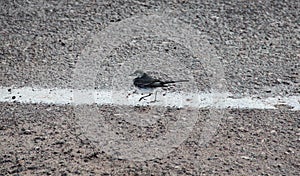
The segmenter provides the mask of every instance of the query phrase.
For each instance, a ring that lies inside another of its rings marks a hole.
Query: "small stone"
[[[292,148],[288,148],[287,152],[292,153],[293,155],[294,152]]]
[[[264,130],[262,129],[258,129],[257,131],[256,129],[256,134],[258,134],[262,132]]]
[[[268,93],[271,93],[272,91],[269,89],[264,92]]]
[[[247,160],[251,160],[251,158],[247,156],[241,156],[241,158]]]
[[[234,117],[233,116],[229,116],[228,119],[229,120],[234,120]]]

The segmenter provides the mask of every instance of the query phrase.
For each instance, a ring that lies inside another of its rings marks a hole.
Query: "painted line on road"
[[[68,104],[74,105],[93,104],[106,105],[104,104],[135,106],[139,105],[160,106],[182,107],[203,108],[216,108],[220,109],[229,108],[252,109],[277,109],[281,107],[296,111],[300,109],[300,96],[279,97],[281,96],[265,98],[248,97],[234,98],[231,93],[186,93],[182,92],[178,93],[167,92],[163,97],[162,93],[158,93],[157,102],[151,103],[150,102],[153,96],[139,102],[140,94],[132,94],[128,91],[100,90],[86,90],[64,89],[53,88],[52,89],[25,87],[21,88],[0,87],[0,102],[36,103],[53,104],[63,105]]]

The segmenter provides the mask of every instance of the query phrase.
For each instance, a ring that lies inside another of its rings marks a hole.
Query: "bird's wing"
[[[150,76],[146,74],[143,74],[143,76],[139,78],[135,78],[134,81],[134,85],[141,88],[147,88],[162,87],[163,85],[161,81],[157,79],[155,79]]]
[[[162,81],[155,79],[157,80],[155,80],[147,85],[150,87],[166,87],[166,85],[164,85]]]
[[[139,78],[140,79],[135,79],[134,81],[134,85],[138,87],[145,88],[149,88],[158,87],[162,86],[161,82],[158,80],[151,80],[151,82],[143,80]]]

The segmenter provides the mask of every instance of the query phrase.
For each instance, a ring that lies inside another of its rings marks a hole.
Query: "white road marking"
[[[279,107],[284,107],[291,110],[300,110],[300,96],[279,97],[279,96],[262,99],[253,97],[233,98],[230,93],[174,93],[168,92],[164,97],[162,94],[158,94],[158,101],[154,103],[150,103],[154,96],[149,96],[146,100],[138,101],[141,96],[140,94],[130,94],[126,91],[102,90],[85,90],[63,89],[54,88],[50,89],[26,87],[20,88],[0,87],[0,102],[36,103],[55,104],[61,105],[68,104],[76,105],[87,104],[91,104],[95,103],[101,105],[107,104],[118,105],[132,105],[134,106],[138,105],[161,106],[181,107],[204,108],[216,108],[220,109],[229,108],[254,109],[276,109]]]

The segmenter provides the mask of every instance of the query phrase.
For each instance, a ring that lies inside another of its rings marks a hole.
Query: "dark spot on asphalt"
[[[121,19],[111,19],[110,22],[117,22],[121,21]]]
[[[59,40],[60,44],[63,46],[65,46],[65,43],[61,40]]]
[[[9,87],[8,92],[12,93],[11,92],[11,89]]]
[[[12,96],[12,99],[15,99],[16,97],[17,96]]]

